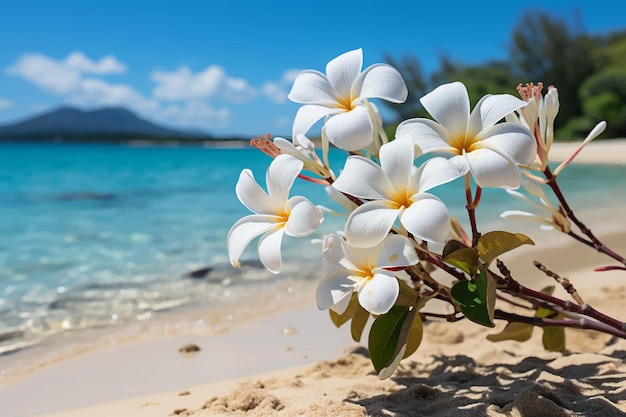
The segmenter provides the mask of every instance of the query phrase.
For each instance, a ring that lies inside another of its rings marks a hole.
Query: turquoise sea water
[[[255,149],[221,149],[194,147],[167,148],[163,147],[138,148],[116,145],[63,145],[2,143],[0,147],[0,353],[7,353],[27,344],[38,343],[47,336],[68,330],[131,321],[153,312],[168,310],[195,303],[209,308],[259,282],[278,281],[286,275],[274,276],[252,264],[252,273],[247,275],[232,269],[228,263],[225,241],[230,225],[249,212],[235,198],[234,187],[241,169],[250,168],[263,186],[269,158]],[[576,206],[589,209],[597,205],[623,204],[626,187],[626,166],[580,166],[569,167],[560,183]],[[284,244],[285,270],[306,264],[319,265],[320,254],[318,248],[311,249],[309,240],[288,239]],[[486,190],[479,211],[479,219],[492,220],[503,210],[526,207],[509,199],[502,190]],[[462,217],[465,199],[458,181],[432,191],[451,205],[453,214]],[[309,197],[314,203],[332,206],[321,186],[299,181],[293,192]],[[322,229],[312,239],[333,231],[342,225],[340,217],[327,216]],[[337,150],[331,157],[333,169],[339,173],[346,155]],[[243,258],[253,260],[255,256],[254,242]]]

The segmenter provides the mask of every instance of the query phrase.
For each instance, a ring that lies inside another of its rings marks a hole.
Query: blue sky
[[[137,0],[79,1],[27,1],[3,3],[0,27],[0,125],[63,105],[74,105],[85,108],[124,105],[146,118],[165,125],[207,131],[219,136],[230,135],[253,136],[260,133],[289,134],[292,120],[299,106],[286,100],[295,73],[304,69],[324,70],[326,63],[340,53],[363,47],[365,66],[381,61],[384,53],[399,57],[409,53],[417,56],[427,71],[436,69],[438,55],[444,54],[468,64],[506,57],[512,29],[526,10],[540,9],[571,20],[577,9],[582,28],[590,34],[626,28],[626,6],[622,0],[517,2],[391,1],[191,1],[170,2]]]

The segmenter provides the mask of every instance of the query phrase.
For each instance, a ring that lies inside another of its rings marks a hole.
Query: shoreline
[[[329,383],[336,380],[335,372],[352,372],[357,385],[370,378],[371,364],[358,353],[347,353],[322,372],[314,362],[336,358],[347,348],[357,346],[350,338],[348,328],[335,329],[325,312],[319,312],[313,304],[316,281],[307,281],[291,287],[287,284],[274,304],[250,313],[216,331],[168,330],[165,324],[161,330],[142,338],[140,329],[133,335],[109,340],[109,344],[95,343],[90,348],[80,347],[49,363],[34,367],[23,375],[0,382],[0,401],[6,410],[17,410],[15,417],[27,417],[55,412],[58,417],[126,415],[130,417],[165,415],[184,409],[180,414],[192,416],[237,414],[203,414],[199,411],[205,402],[216,396],[225,401],[236,392],[246,391],[246,381],[279,379],[288,385],[304,379],[313,387],[316,373],[329,374]],[[611,265],[610,260],[555,232],[543,232],[531,223],[509,222],[509,226],[528,234],[537,242],[548,241],[547,247],[526,247],[509,260],[512,270],[528,263],[531,258],[540,256],[549,268],[571,279],[585,298],[587,293],[597,302],[605,295],[610,301],[601,303],[601,310],[626,321],[626,280],[618,270],[595,275],[592,283],[589,279],[589,267]],[[454,357],[476,349],[471,358],[480,369],[498,373],[498,367],[489,368],[489,363],[507,363],[502,351],[510,351],[510,360],[521,361],[533,354],[542,359],[541,370],[564,355],[543,352],[538,330],[530,342],[523,345],[516,342],[478,343],[477,339],[495,331],[491,329],[477,329],[464,323],[444,328],[437,322],[431,341],[426,340],[411,360],[425,367],[423,360],[437,361],[437,355],[448,358],[443,361],[451,366],[456,363]],[[620,208],[600,207],[592,216],[581,216],[594,232],[624,252],[626,245],[624,241],[626,218]],[[575,163],[626,163],[626,139],[609,143],[601,141],[590,143],[575,159]],[[584,350],[590,346],[604,358],[626,350],[626,343],[621,340],[601,348],[607,340],[574,333],[574,345]],[[576,147],[576,143],[555,143],[550,155],[554,161],[565,160]],[[195,343],[202,349],[194,356],[182,356],[177,349],[187,343]],[[366,394],[372,396],[384,396],[399,388],[387,381],[375,385],[384,391]],[[536,289],[547,280],[539,274],[533,274],[534,278],[521,282]],[[616,397],[626,412],[626,391]],[[215,320],[221,320],[215,310],[205,309],[204,314],[213,314]],[[345,394],[343,398],[334,398],[335,402],[346,407]],[[592,359],[575,357],[574,363]],[[626,370],[614,364],[620,372],[626,377]],[[204,313],[199,309],[194,311],[195,318]],[[171,317],[183,318],[185,311]],[[311,395],[322,395],[312,388]],[[188,390],[194,395],[179,395]],[[347,361],[358,365],[341,365]],[[222,318],[230,314],[224,309]],[[614,362],[607,358],[602,364]],[[461,338],[462,342],[449,342]],[[336,416],[365,414],[340,414]]]

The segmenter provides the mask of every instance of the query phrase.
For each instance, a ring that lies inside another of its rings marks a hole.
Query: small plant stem
[[[573,319],[569,318],[557,319],[530,317],[520,315],[506,312],[499,310],[495,310],[494,314],[494,318],[504,320],[510,322],[518,322],[540,327],[565,327],[595,330],[604,333],[610,334],[621,338],[626,339],[626,331],[614,328],[604,323],[598,322],[584,318]]]
[[[477,186],[476,199],[472,198],[471,181],[471,173],[466,173],[464,178],[465,182],[465,190],[467,203],[466,207],[468,214],[472,232],[472,247],[476,246],[480,237],[480,233],[478,232],[476,219],[475,215],[475,211],[480,199],[481,189]]]
[[[454,322],[459,321],[465,319],[465,318],[464,314],[459,316],[457,312],[449,314],[432,313],[424,312],[420,312],[423,321],[427,321],[428,319],[429,318],[444,319],[448,322]]]

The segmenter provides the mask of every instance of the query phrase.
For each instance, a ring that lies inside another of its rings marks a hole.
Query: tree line
[[[431,74],[426,74],[416,56],[404,56],[399,59],[386,55],[385,60],[401,72],[409,89],[410,95],[406,104],[396,105],[385,102],[394,113],[398,121],[414,117],[428,117],[418,99],[443,82],[460,81],[466,85],[473,106],[484,94],[510,93],[517,96],[516,88],[518,84],[543,82],[545,87],[553,85],[559,90],[560,108],[555,124],[556,139],[579,139],[585,137],[598,121],[605,120],[608,125],[603,137],[607,138],[626,137],[626,30],[597,35],[589,35],[577,25],[542,12],[533,11],[525,13],[512,31],[507,59],[487,62],[479,65],[465,65],[446,56],[440,57],[438,70]]]

